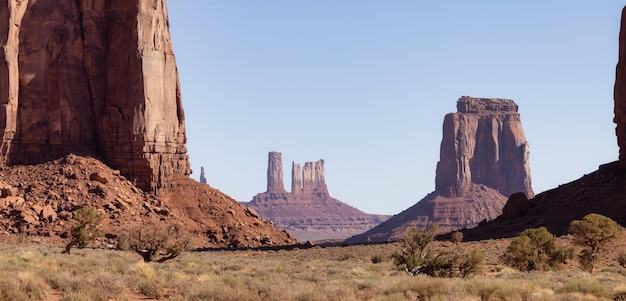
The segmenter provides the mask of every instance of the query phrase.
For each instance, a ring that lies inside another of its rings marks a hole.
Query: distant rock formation
[[[534,195],[532,188],[529,163],[529,148],[522,127],[518,107],[512,100],[504,99],[474,98],[463,95],[457,102],[457,113],[447,114],[444,119],[443,132],[440,153],[440,160],[437,165],[436,176],[436,191],[444,195],[459,196],[464,194],[471,183],[482,184],[496,190],[507,197],[515,192],[523,192],[531,199]]]
[[[205,175],[204,167],[202,165],[201,170],[200,178],[199,179],[200,183],[207,184],[207,181]]]
[[[286,192],[284,188],[281,153],[271,151],[268,156],[267,187],[267,192],[256,194],[251,201],[245,204],[256,211],[262,217],[270,220],[279,228],[289,232],[301,241],[309,240],[313,241],[335,239],[344,239],[372,228],[388,218],[388,216],[367,214],[330,196],[325,181],[325,169],[323,159],[316,162],[305,162],[304,167],[292,161],[292,175],[291,192]]]
[[[529,147],[523,132],[518,107],[511,99],[477,98],[463,96],[457,102],[457,113],[447,114],[444,119],[442,140],[440,150],[440,160],[437,165],[435,191],[411,207],[365,233],[349,238],[347,243],[378,242],[397,240],[410,228],[415,227],[424,228],[431,224],[438,224],[440,232],[444,232],[477,226],[481,221],[493,220],[501,213],[508,195],[520,192],[530,197],[534,196],[531,184],[529,164]]]
[[[470,240],[476,240],[517,236],[524,229],[543,226],[556,235],[565,235],[572,220],[582,218],[586,215],[592,213],[602,214],[613,219],[623,226],[626,226],[626,204],[624,200],[626,195],[626,27],[626,6],[621,11],[621,24],[619,38],[619,51],[614,88],[614,121],[617,125],[616,132],[619,149],[619,161],[603,164],[595,171],[584,175],[576,180],[538,194],[533,198],[527,199],[522,195],[517,194],[510,196],[501,216],[476,228],[464,230],[464,237]]]
[[[178,74],[169,32],[167,9],[165,0],[22,1],[9,0],[0,6],[0,165],[38,164],[74,153],[101,156],[108,165],[118,169],[141,189],[153,192],[167,185],[168,179],[175,175],[187,175],[191,173],[186,148],[186,137]]]
[[[286,193],[284,186],[282,160],[281,153],[277,152],[270,152],[268,155],[267,183],[267,189],[266,193]]]

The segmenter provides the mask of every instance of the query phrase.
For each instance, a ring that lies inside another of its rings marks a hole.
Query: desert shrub
[[[619,236],[623,228],[610,218],[599,214],[589,214],[581,220],[571,221],[569,229],[569,233],[573,235],[575,243],[584,247],[579,256],[579,262],[582,269],[589,272],[593,272],[597,264],[597,257],[600,252],[604,252],[608,244]]]
[[[177,257],[184,252],[190,243],[190,236],[183,231],[182,227],[178,224],[171,225],[159,222],[149,221],[141,224],[127,230],[120,238],[120,243],[119,247],[124,250],[131,250],[142,256],[144,262],[163,262]]]
[[[476,251],[466,254],[459,252],[438,254],[432,251],[428,248],[434,237],[438,226],[434,225],[428,230],[418,230],[416,227],[408,231],[406,236],[402,241],[402,249],[400,253],[394,253],[392,256],[394,263],[397,267],[406,271],[411,275],[424,274],[435,277],[467,277],[473,274],[480,272],[485,261],[485,254],[481,251]]]
[[[74,211],[73,218],[74,224],[70,230],[70,242],[66,245],[64,253],[70,254],[70,250],[73,246],[84,247],[90,242],[96,239],[101,234],[98,226],[104,218],[104,215],[100,212],[93,208],[84,207]]]
[[[463,235],[460,231],[456,231],[451,234],[450,241],[455,244],[458,245],[462,242],[463,236]]]
[[[427,253],[427,247],[433,240],[439,225],[433,224],[428,230],[424,229],[420,230],[416,228],[412,228],[407,232],[402,240],[402,248],[400,253],[394,253],[392,256],[394,263],[397,267],[402,268],[409,272],[413,271],[417,267],[421,265],[423,260]]]
[[[384,260],[384,256],[381,254],[376,254],[371,257],[371,262],[375,264],[382,263]]]
[[[510,244],[502,255],[501,260],[506,264],[521,271],[539,270],[544,271],[557,269],[569,259],[573,258],[573,249],[564,247],[557,244],[553,235],[544,227],[525,230],[512,240]]]
[[[617,260],[620,265],[621,266],[626,268],[626,252],[623,252],[618,255]]]
[[[592,295],[601,298],[608,298],[611,292],[608,288],[604,286],[595,279],[575,279],[577,280],[572,280],[564,284],[558,291],[558,293],[579,293]]]
[[[461,277],[466,278],[469,276],[481,273],[483,269],[486,260],[486,256],[484,250],[475,250],[467,254],[460,256],[461,259],[458,264],[458,272]]]

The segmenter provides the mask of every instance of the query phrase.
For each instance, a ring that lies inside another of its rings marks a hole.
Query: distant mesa
[[[325,181],[325,162],[321,160],[314,162],[306,162],[303,166],[292,161],[292,175],[291,192],[287,192],[284,187],[282,157],[280,152],[269,152],[268,157],[267,182],[267,190],[254,196],[252,201],[244,204],[256,211],[262,217],[270,220],[279,228],[289,232],[301,241],[313,241],[343,239],[365,231],[379,224],[388,218],[388,216],[367,214],[330,196]]]
[[[431,224],[438,224],[441,232],[474,227],[482,221],[495,219],[501,212],[509,195],[520,192],[529,197],[533,197],[529,164],[529,147],[523,131],[518,107],[513,100],[494,98],[475,98],[463,95],[457,102],[457,112],[445,115],[443,126],[443,136],[440,148],[440,159],[436,167],[435,190],[413,206],[398,214],[376,227],[362,234],[349,238],[347,243],[381,242],[397,240],[410,228],[416,227],[424,228]]]

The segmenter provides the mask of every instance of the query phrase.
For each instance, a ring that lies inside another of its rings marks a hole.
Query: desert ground
[[[623,236],[611,247],[610,252],[602,255],[600,265],[593,273],[583,272],[573,259],[561,270],[544,272],[520,272],[502,264],[499,257],[510,243],[510,239],[463,242],[459,245],[446,241],[434,241],[431,246],[437,252],[480,249],[485,251],[487,259],[481,273],[468,278],[435,278],[423,275],[412,276],[395,267],[390,256],[401,249],[400,243],[307,248],[288,250],[215,250],[187,251],[177,258],[163,263],[144,263],[137,254],[125,251],[83,248],[74,250],[70,255],[61,253],[64,248],[36,243],[29,237],[19,237],[12,244],[0,244],[0,300],[232,300],[626,300],[621,294],[626,292],[626,268],[620,266],[616,257],[626,249],[626,241]],[[571,244],[571,237],[557,238],[560,244]]]

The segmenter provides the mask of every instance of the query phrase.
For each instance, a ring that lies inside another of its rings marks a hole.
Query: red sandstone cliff
[[[162,0],[19,1],[9,0],[0,6],[0,109],[0,164],[7,165],[42,163],[72,153],[97,154],[146,191],[154,191],[167,183],[167,179],[174,175],[188,175],[190,170],[186,149],[185,123],[177,71],[169,33],[166,3]]]

